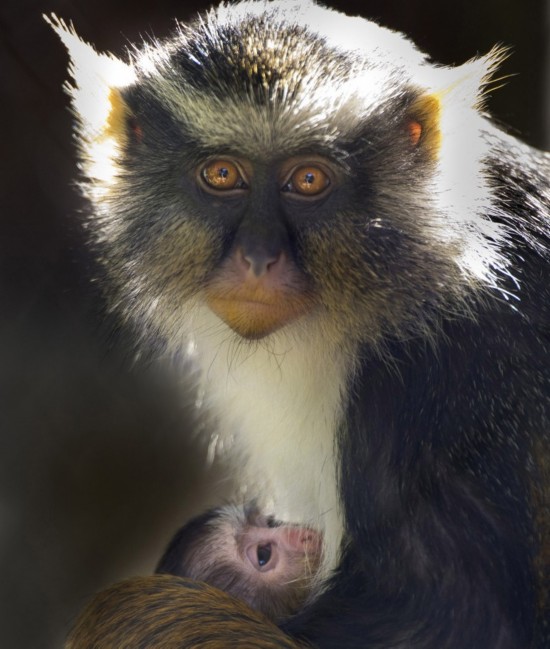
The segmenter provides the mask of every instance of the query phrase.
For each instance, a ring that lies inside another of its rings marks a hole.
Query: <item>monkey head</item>
[[[322,536],[313,529],[279,523],[262,515],[254,506],[240,507],[231,505],[212,510],[192,520],[178,531],[160,561],[156,572],[172,574],[206,582],[246,602],[272,619],[279,620],[298,611],[308,597],[319,566],[322,552]]]
[[[128,63],[96,52],[57,18],[52,24],[70,51],[74,84],[68,87],[78,119],[84,190],[92,205],[93,231],[101,259],[110,277],[112,302],[124,315],[141,323],[143,332],[157,331],[179,349],[190,332],[252,340],[281,335],[302,338],[317,330],[338,345],[350,340],[377,342],[386,334],[408,335],[435,326],[438,312],[456,309],[472,286],[494,285],[506,264],[495,245],[506,233],[488,218],[491,188],[484,174],[480,138],[484,120],[479,111],[483,89],[502,55],[499,51],[456,68],[436,67],[401,35],[367,21],[324,10],[309,0],[282,0],[278,2],[247,1],[214,9],[190,25],[178,25],[175,36],[163,43],[151,42],[130,51]]]

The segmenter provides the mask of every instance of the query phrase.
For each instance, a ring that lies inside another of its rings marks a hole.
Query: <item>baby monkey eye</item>
[[[324,192],[330,186],[331,182],[329,175],[322,168],[312,165],[305,165],[297,168],[293,171],[285,185],[283,186],[282,191],[295,193],[305,197],[316,196]]]
[[[259,567],[264,567],[269,562],[271,558],[272,552],[271,544],[267,544],[265,545],[258,545],[256,553]]]
[[[273,536],[265,533],[265,529],[261,531],[261,539],[248,544],[244,547],[244,553],[248,561],[253,568],[259,572],[264,573],[275,569],[278,564],[281,557],[279,555],[280,553],[276,542],[267,539]]]
[[[216,191],[224,191],[240,189],[246,189],[247,185],[239,168],[235,163],[229,160],[222,159],[218,159],[210,162],[200,170],[200,175],[208,189],[212,189]]]

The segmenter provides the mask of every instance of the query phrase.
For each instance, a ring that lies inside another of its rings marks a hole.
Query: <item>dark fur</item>
[[[155,573],[162,574],[170,574],[182,577],[187,577],[185,564],[189,557],[194,551],[196,547],[201,547],[205,542],[205,538],[208,534],[206,527],[219,516],[218,512],[214,509],[206,512],[192,519],[179,529],[170,541],[157,565],[155,569]]]
[[[548,158],[525,146],[516,160],[493,135],[487,163],[515,234],[508,252],[522,287],[519,291],[511,280],[508,289],[521,300],[507,303],[499,292],[475,307],[475,319],[450,318],[443,321],[443,336],[435,348],[420,340],[405,343],[397,341],[387,346],[392,365],[363,349],[365,370],[356,377],[340,442],[342,462],[342,488],[352,540],[331,589],[311,608],[288,625],[289,632],[300,634],[322,647],[416,648],[548,648],[550,641],[550,612],[547,607],[548,565],[536,573],[536,554],[544,552],[550,540],[537,524],[533,493],[543,494],[547,483],[548,428],[550,419],[550,274],[546,259],[548,247],[548,205]],[[547,525],[549,502],[545,501],[542,513]],[[543,441],[546,457],[535,456]]]

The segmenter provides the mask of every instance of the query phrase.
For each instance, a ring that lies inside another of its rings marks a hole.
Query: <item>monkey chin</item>
[[[247,340],[259,340],[284,327],[309,311],[312,306],[305,300],[296,298],[287,300],[282,299],[272,302],[264,302],[255,300],[235,299],[209,294],[206,301],[210,309],[236,333]]]

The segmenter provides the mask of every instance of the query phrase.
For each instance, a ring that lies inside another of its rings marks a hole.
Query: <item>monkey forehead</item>
[[[245,2],[228,9],[224,5],[190,26],[180,26],[178,36],[161,47],[146,46],[135,62],[149,89],[194,136],[212,146],[237,146],[245,154],[315,144],[318,139],[323,146],[339,140],[348,133],[352,135],[368,115],[404,92],[411,85],[422,88],[422,80],[433,67],[424,65],[425,57],[401,35],[363,19],[327,11],[310,2],[281,1],[275,3]],[[252,151],[243,150],[247,145]]]
[[[297,150],[305,146],[315,146],[330,147],[356,135],[365,123],[365,119],[376,110],[382,110],[389,93],[384,92],[387,78],[372,70],[369,81],[362,87],[357,80],[349,80],[339,86],[338,90],[329,86],[320,86],[289,98],[271,100],[267,103],[251,101],[244,93],[230,93],[222,97],[199,91],[190,92],[182,91],[169,80],[155,79],[156,89],[164,107],[168,109],[177,123],[197,141],[211,147],[235,149],[249,156]],[[371,90],[366,98],[365,87]]]

